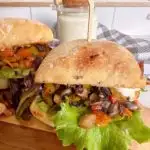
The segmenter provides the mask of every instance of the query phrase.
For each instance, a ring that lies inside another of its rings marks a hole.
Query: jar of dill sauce
[[[87,39],[88,28],[88,24],[89,10],[88,5],[86,6],[82,6],[78,5],[72,6],[63,5],[59,7],[57,11],[58,12],[57,29],[57,37],[60,41],[61,43],[64,42],[79,39]],[[97,20],[96,15],[94,10],[93,17],[92,35],[92,39],[96,39],[97,24]]]

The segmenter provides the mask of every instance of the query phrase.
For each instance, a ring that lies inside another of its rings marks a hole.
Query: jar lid
[[[63,5],[66,7],[71,7],[69,8],[74,7],[82,7],[86,6],[87,8],[88,4],[88,0],[61,0],[63,1]]]

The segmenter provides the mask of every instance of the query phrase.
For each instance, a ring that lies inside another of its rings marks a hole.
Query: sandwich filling
[[[78,150],[111,150],[109,149],[117,150],[119,149],[124,150],[128,150],[131,142],[135,140],[139,143],[148,142],[150,139],[150,128],[146,127],[143,122],[140,116],[140,108],[138,104],[138,99],[141,89],[131,89],[123,88],[119,89],[115,88],[98,87],[89,85],[70,85],[48,84],[43,84],[40,86],[40,90],[34,101],[31,105],[30,109],[33,115],[38,119],[52,126],[51,121],[53,122],[53,127],[55,127],[58,138],[61,140],[64,146],[68,146],[72,144],[76,145]],[[47,120],[51,122],[48,123]]]
[[[26,102],[26,106],[23,107],[25,108],[21,108],[22,110],[21,114],[17,114],[20,112],[20,108],[18,108],[21,99],[29,99],[30,97],[26,95],[26,93],[32,96],[35,94],[38,88],[34,83],[34,76],[35,72],[38,68],[41,62],[46,55],[51,49],[49,45],[47,44],[34,44],[30,45],[13,47],[12,49],[5,49],[1,51],[0,52],[0,116],[9,116],[13,114],[19,109],[16,115],[20,117],[20,116],[24,119],[29,119],[30,115],[29,107],[29,103],[31,103],[31,99]],[[28,93],[33,93],[31,94]]]
[[[126,89],[122,88],[122,89],[111,88],[99,87],[87,85],[69,85],[49,84],[43,84],[40,89],[42,90],[39,93],[42,100],[42,104],[43,106],[43,102],[49,107],[49,111],[54,111],[54,112],[60,109],[61,102],[62,103],[67,103],[72,106],[79,107],[77,108],[83,107],[87,107],[89,112],[88,111],[90,117],[91,113],[96,118],[93,123],[93,125],[96,124],[107,124],[117,117],[131,117],[133,112],[139,110],[138,101],[137,101],[140,91],[140,89]],[[40,102],[39,105],[40,107]]]

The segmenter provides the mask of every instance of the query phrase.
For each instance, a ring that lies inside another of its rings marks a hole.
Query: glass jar
[[[87,39],[88,27],[88,23],[89,11],[88,7],[80,7],[70,8],[61,6],[58,10],[57,8],[58,15],[57,16],[57,38],[61,41],[59,42],[64,42],[79,39]],[[96,15],[94,10],[93,18],[92,35],[92,39],[96,39],[97,24],[97,20]]]

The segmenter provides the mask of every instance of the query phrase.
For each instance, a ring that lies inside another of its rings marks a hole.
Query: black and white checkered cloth
[[[118,31],[113,29],[114,30],[110,30],[105,26],[99,23],[98,26],[97,39],[100,39],[113,41],[119,44],[124,46],[125,47],[133,53],[137,61],[144,61],[149,62],[150,58],[150,41],[142,39],[136,38],[136,39],[128,35],[126,35]]]

